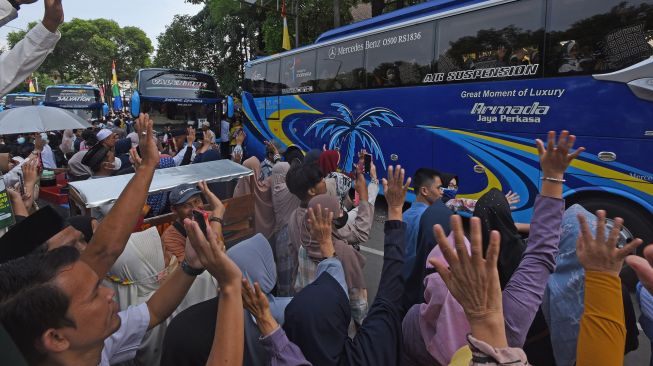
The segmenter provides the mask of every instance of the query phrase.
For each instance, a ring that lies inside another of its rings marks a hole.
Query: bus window
[[[317,74],[316,85],[318,91],[328,91],[348,89],[358,89],[364,87],[365,72],[363,67],[364,49],[364,40],[361,39],[324,47],[318,50],[317,55]]]
[[[255,95],[262,95],[264,92],[264,83],[266,72],[266,63],[259,63],[245,68],[245,90]]]
[[[477,81],[491,79],[513,79],[534,77],[541,75],[540,54],[544,39],[544,24],[545,8],[543,0],[524,0],[443,19],[438,22],[438,44],[437,73],[433,81],[439,82]]]
[[[316,51],[308,51],[283,58],[281,65],[281,94],[294,94],[312,92],[313,90],[313,83],[315,76],[315,71]]]
[[[268,62],[267,65],[267,71],[265,79],[265,95],[277,95],[280,93],[279,82],[279,73],[280,61],[276,61]]]
[[[426,23],[414,26],[386,32],[367,37],[365,41],[366,65],[368,87],[387,87],[405,85],[413,85],[421,83],[425,75],[431,72],[431,66],[433,57],[434,37],[434,23]]]
[[[546,74],[556,76],[612,72],[632,65],[653,55],[653,4],[645,0],[609,0],[603,1],[557,0],[551,2],[549,18],[547,26],[548,36]]]

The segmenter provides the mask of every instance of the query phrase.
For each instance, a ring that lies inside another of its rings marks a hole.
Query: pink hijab
[[[254,176],[255,186],[253,190],[255,197],[255,229],[257,233],[262,233],[268,240],[272,235],[275,227],[274,212],[272,201],[272,190],[270,189],[271,181],[270,177],[262,181],[258,181],[261,174],[261,163],[256,157],[252,157],[244,161],[243,165],[254,172]],[[239,180],[234,191],[234,197],[239,197],[252,193],[252,188],[250,185],[250,177],[244,177]]]
[[[427,276],[424,281],[426,288],[424,293],[425,303],[419,305],[420,331],[426,348],[430,355],[442,365],[448,365],[456,351],[467,344],[467,334],[472,332],[462,307],[455,299],[449,291],[441,277],[437,272]],[[446,263],[439,245],[436,245],[427,258],[436,258]],[[470,252],[470,244],[465,237],[465,242],[468,252]],[[453,246],[453,232],[449,237],[449,242]],[[426,267],[433,268],[428,262]]]

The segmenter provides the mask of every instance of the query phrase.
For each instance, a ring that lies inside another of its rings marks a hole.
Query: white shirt
[[[173,157],[174,163],[175,161],[175,166],[180,166],[183,160],[185,154],[187,150],[186,149],[190,147],[187,145],[181,149],[177,155]],[[192,153],[191,157],[190,162],[191,163],[195,160],[196,150],[195,146],[191,145],[190,148],[192,148]]]
[[[36,26],[27,33],[24,39],[19,42],[10,50],[0,55],[0,98],[8,93],[27,78],[33,72],[38,69],[45,59],[48,54],[52,52],[61,36],[60,32],[53,33],[47,30],[43,24],[39,22]],[[0,0],[0,25],[3,25],[16,17],[16,11],[7,0]]]
[[[49,144],[47,144],[43,147],[43,151],[41,153],[41,159],[43,163],[43,167],[49,169],[56,169],[57,167],[55,159],[54,154]]]
[[[131,306],[125,310],[118,313],[121,320],[121,324],[119,329],[104,341],[104,347],[102,351],[100,366],[106,366],[134,359],[139,348],[147,331],[150,320],[150,315],[146,302],[136,306]]]
[[[12,20],[16,18],[17,18],[17,12],[15,8],[6,0],[0,0],[0,27],[3,26]]]

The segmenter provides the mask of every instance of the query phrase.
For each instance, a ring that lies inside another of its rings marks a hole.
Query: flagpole
[[[36,87],[36,91],[38,94],[39,90],[38,76],[35,77]]]

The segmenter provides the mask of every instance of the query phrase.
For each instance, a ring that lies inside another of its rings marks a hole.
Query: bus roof
[[[247,66],[283,57],[304,51],[317,48],[366,35],[424,22],[439,18],[505,3],[513,2],[519,0],[434,0],[428,2],[412,6],[331,30],[324,33],[317,38],[315,43],[294,49],[289,51],[268,56],[261,57],[246,63]]]
[[[99,88],[95,86],[82,84],[59,84],[57,85],[52,85],[47,87],[46,90],[50,88],[61,88],[78,89],[99,90]]]
[[[337,28],[324,32],[316,39],[315,44],[338,38],[359,33],[367,30],[380,28],[396,24],[401,22],[415,19],[445,10],[453,9],[476,3],[482,2],[487,0],[434,0],[404,8]]]
[[[23,96],[42,97],[45,95],[41,93],[23,92],[19,92],[17,93],[10,93],[6,95],[9,96]]]
[[[152,70],[164,72],[172,72],[170,73],[177,72],[186,73],[199,74],[208,76],[213,77],[213,76],[207,73],[198,71],[183,70],[179,69],[169,68],[143,68],[138,70],[137,74],[140,75],[141,72],[145,70]]]

